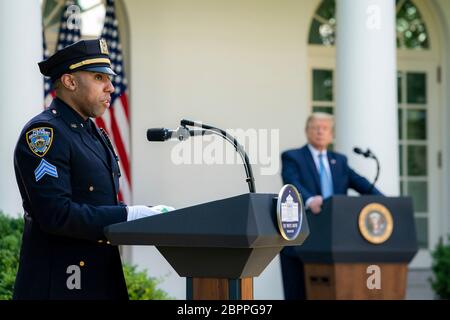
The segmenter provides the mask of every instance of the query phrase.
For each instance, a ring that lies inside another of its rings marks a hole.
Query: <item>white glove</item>
[[[137,205],[135,206],[127,206],[127,213],[128,211],[127,221],[130,221],[147,217],[155,215],[162,213],[160,212],[152,209],[146,206],[142,205]]]
[[[136,205],[134,206],[127,206],[127,213],[128,211],[127,221],[130,221],[143,218],[152,216],[166,212],[168,212],[174,210],[176,210],[172,207],[161,205],[156,206],[151,208],[143,205]]]

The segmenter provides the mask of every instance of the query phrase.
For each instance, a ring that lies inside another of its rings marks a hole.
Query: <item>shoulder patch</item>
[[[39,157],[43,157],[49,150],[52,144],[53,138],[53,128],[45,127],[39,127],[29,130],[26,134],[26,139],[29,147],[32,152]]]

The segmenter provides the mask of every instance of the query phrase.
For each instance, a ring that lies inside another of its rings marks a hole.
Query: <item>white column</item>
[[[21,200],[14,174],[13,161],[13,151],[20,132],[24,124],[34,115],[43,109],[43,79],[39,72],[37,64],[42,58],[41,10],[40,1],[32,0],[22,0],[20,1],[0,1],[0,41],[1,45],[0,56],[0,105],[0,210],[12,215],[16,215],[22,212]]]
[[[381,173],[377,185],[386,195],[399,195],[399,186],[397,109],[396,44],[395,21],[395,0],[337,0],[337,42],[336,99],[336,150],[348,155],[350,164],[356,171],[365,176],[371,181],[375,174],[375,162],[352,153],[353,147],[369,148],[378,156],[381,166]]]

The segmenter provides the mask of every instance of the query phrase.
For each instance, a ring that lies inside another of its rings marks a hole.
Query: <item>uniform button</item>
[[[103,243],[103,240],[98,240],[98,243]]]
[[[113,171],[112,176],[115,177],[115,173]]]
[[[91,185],[89,188],[89,192],[90,190],[92,192],[94,189],[93,185],[92,187]]]
[[[73,128],[77,128],[77,125],[74,123],[73,122],[70,126]]]
[[[84,126],[81,122],[81,125],[80,123],[81,127],[85,127]]]
[[[110,244],[110,241],[105,242],[108,244]]]
[[[57,111],[53,109],[52,112],[53,114],[57,114]]]
[[[82,267],[85,265],[84,261],[80,261],[79,265]]]

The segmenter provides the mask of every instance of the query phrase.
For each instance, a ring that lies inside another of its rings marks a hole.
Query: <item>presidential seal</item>
[[[384,206],[378,203],[369,204],[362,209],[359,215],[359,230],[363,237],[369,242],[375,244],[381,244],[389,239],[393,231],[393,219],[391,214],[389,210]]]
[[[48,127],[38,127],[32,129],[26,133],[26,139],[29,147],[34,154],[40,157],[42,157],[47,153],[51,146],[53,139],[53,129]]]
[[[288,184],[283,186],[279,193],[278,197],[277,206],[277,219],[279,230],[283,238],[289,241],[295,240],[299,234],[301,229],[304,210],[303,202],[301,197],[297,189],[292,184]]]

